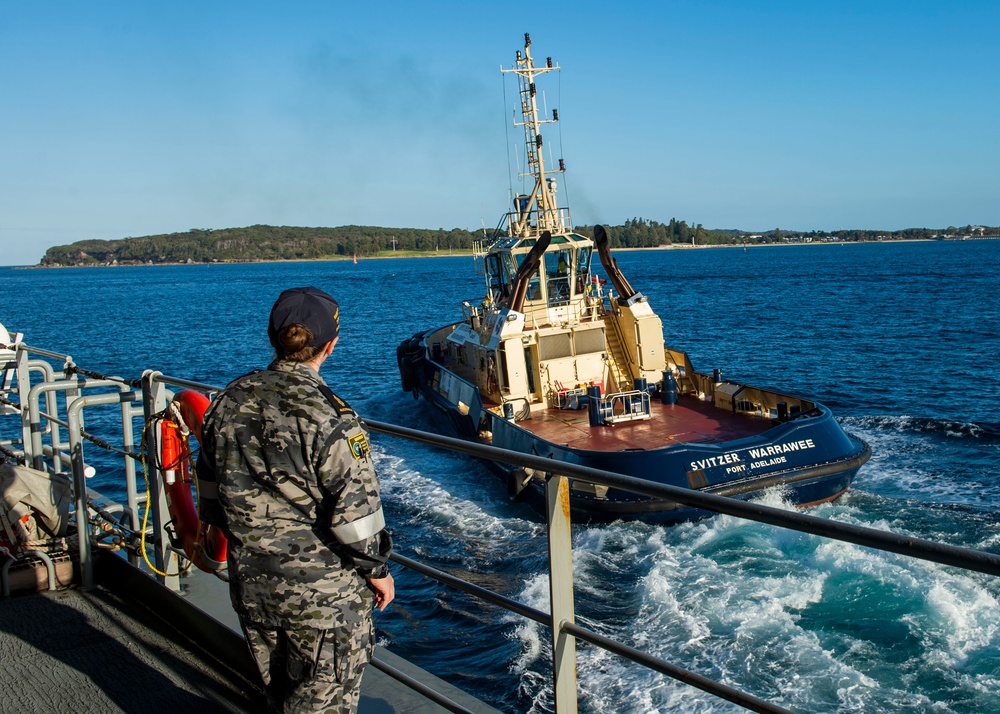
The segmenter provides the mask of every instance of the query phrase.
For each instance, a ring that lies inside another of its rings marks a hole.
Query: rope
[[[15,452],[10,450],[3,446],[0,446],[0,451],[3,455],[9,459],[13,460],[17,463],[21,465],[26,465],[26,459],[24,456],[20,456]]]
[[[97,505],[93,500],[88,499],[88,506],[98,515],[124,532],[134,533],[131,527],[127,525],[117,518],[113,514]]]
[[[108,442],[81,430],[81,436],[97,446],[126,457],[131,458],[137,461],[142,461],[142,457],[134,453],[113,446]]]
[[[67,363],[64,368],[64,371],[67,375],[72,374],[79,374],[94,379],[112,381],[126,385],[133,388],[142,388],[142,381],[139,379],[134,379],[128,380],[120,377],[110,376],[94,371],[83,369],[72,363]]]
[[[107,520],[110,515],[97,507],[89,500],[88,507],[98,512],[104,520],[92,516],[88,522],[91,527],[91,539],[96,546],[107,549],[118,550],[123,548],[133,550],[129,545],[127,536],[125,531],[117,521],[113,519]],[[103,542],[108,538],[112,538],[111,543]],[[94,529],[101,532],[95,534]]]
[[[147,431],[150,425],[157,419],[164,418],[165,410],[151,416],[145,423],[143,427],[140,457],[145,484],[146,506],[144,512],[141,531],[140,548],[146,565],[156,574],[163,577],[170,577],[183,575],[190,569],[192,562],[188,560],[187,565],[175,574],[169,574],[156,568],[150,560],[147,551],[145,543],[149,513],[149,506],[151,495],[150,482],[147,469],[146,447],[147,441]],[[154,466],[160,469],[162,465],[157,462],[157,457],[154,453]]]

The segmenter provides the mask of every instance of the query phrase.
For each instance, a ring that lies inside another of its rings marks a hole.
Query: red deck
[[[676,405],[665,405],[656,401],[651,402],[651,419],[590,428],[588,410],[550,409],[533,411],[531,419],[517,422],[519,426],[552,443],[563,444],[579,449],[607,451],[634,449],[649,450],[679,443],[716,443],[748,437],[762,433],[771,427],[770,419],[741,414],[733,414],[694,397],[682,396]]]

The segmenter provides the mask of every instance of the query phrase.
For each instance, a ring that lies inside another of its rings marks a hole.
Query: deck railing
[[[575,479],[802,532],[996,576],[1000,574],[999,555],[914,538],[684,488],[652,483],[645,480],[474,443],[373,420],[363,420],[369,431],[459,452],[479,458],[525,467],[546,474],[547,525],[550,585],[550,612],[545,613],[399,554],[392,555],[393,562],[550,628],[553,642],[553,682],[555,709],[561,714],[577,711],[576,640],[584,641],[756,712],[784,712],[788,710],[704,677],[586,629],[575,622],[571,532],[570,484]],[[0,402],[21,416],[21,437],[0,441],[3,451],[35,467],[59,473],[68,462],[72,470],[78,526],[81,512],[109,517],[107,509],[99,505],[100,496],[87,488],[89,468],[83,457],[85,439],[108,448],[110,444],[87,433],[83,427],[84,408],[118,405],[121,418],[121,447],[110,447],[125,459],[127,502],[118,508],[119,521],[137,533],[142,527],[140,513],[147,500],[139,493],[133,420],[142,419],[145,425],[165,408],[171,397],[170,386],[212,393],[220,388],[148,371],[137,381],[99,375],[83,380],[70,357],[21,345],[7,346],[16,358],[0,365],[0,370],[15,369],[18,383],[0,392]],[[157,567],[161,570],[171,555],[184,556],[170,545],[165,529],[166,504],[158,478],[150,477],[148,506],[154,522],[147,532]],[[93,588],[91,538],[79,538],[82,588]],[[63,361],[64,379],[57,379],[48,362],[28,360],[29,353]],[[381,663],[375,665],[409,686],[423,687]],[[157,576],[167,588],[178,589],[178,578]],[[453,711],[467,711],[438,697],[439,703]],[[32,386],[31,374],[42,374],[42,381]],[[61,409],[55,402],[57,392],[65,397]],[[68,441],[62,441],[59,426],[68,430]],[[145,429],[147,439],[153,439],[153,429]],[[134,552],[130,558],[139,565],[140,556]],[[92,526],[82,526],[96,536]],[[46,407],[39,407],[44,393]]]
[[[645,390],[631,390],[612,393],[600,398],[598,406],[598,412],[602,423],[615,424],[638,420],[645,420],[651,417],[650,394]]]

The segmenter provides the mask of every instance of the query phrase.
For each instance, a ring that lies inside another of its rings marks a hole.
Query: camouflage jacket
[[[323,379],[310,366],[278,360],[265,371],[255,372],[235,380],[212,402],[204,417],[203,459],[213,468],[229,541],[228,562],[233,604],[240,616],[271,627],[318,626],[313,622],[328,622],[338,607],[372,607],[365,576],[383,577],[392,542],[384,528],[377,476],[373,467],[367,435],[354,412],[328,389]]]

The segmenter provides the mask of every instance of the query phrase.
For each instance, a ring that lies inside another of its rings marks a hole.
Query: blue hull
[[[412,388],[424,396],[444,416],[447,427],[456,437],[480,443],[480,431],[492,431],[492,446],[639,478],[656,483],[695,489],[709,493],[743,499],[761,495],[767,489],[780,488],[784,496],[794,504],[805,506],[832,500],[848,489],[859,469],[871,456],[867,443],[843,431],[828,408],[818,404],[810,416],[781,423],[756,436],[719,443],[681,443],[648,450],[607,452],[571,448],[546,441],[518,424],[500,417],[485,409],[478,388],[430,359],[422,359],[415,367]],[[596,491],[590,484],[577,483],[571,486],[571,507],[574,519],[592,521],[639,519],[652,523],[669,524],[712,516],[711,512],[615,489]],[[544,514],[544,486],[539,478],[528,478],[523,471],[498,464],[490,465],[507,483],[511,492]]]

